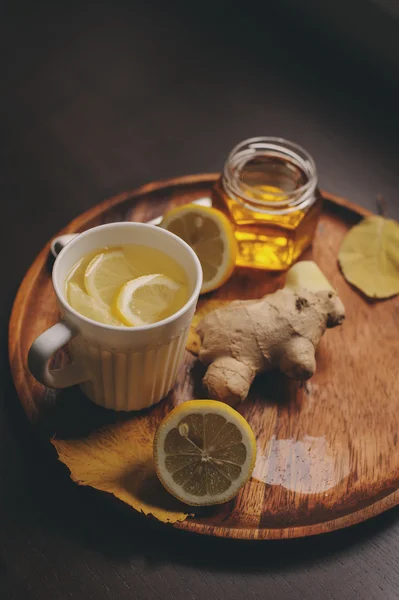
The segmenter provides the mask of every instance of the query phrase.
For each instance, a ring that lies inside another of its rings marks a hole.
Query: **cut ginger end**
[[[328,280],[318,266],[314,261],[299,261],[288,271],[286,279],[285,287],[293,290],[297,290],[301,288],[304,288],[312,292],[316,292],[324,290],[334,291],[334,289]]]

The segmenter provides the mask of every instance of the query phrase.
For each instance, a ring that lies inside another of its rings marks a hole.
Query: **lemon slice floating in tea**
[[[196,253],[201,263],[203,274],[203,285],[200,293],[209,292],[219,287],[228,280],[234,270],[237,254],[237,244],[232,225],[225,215],[217,209],[190,204],[172,209],[165,214],[161,226],[175,234],[188,243]]]
[[[132,326],[139,326],[154,323],[170,316],[183,306],[185,299],[184,287],[167,276],[159,274],[151,274],[142,276],[127,282],[121,289],[116,297],[112,307],[114,313],[125,325]]]
[[[164,487],[175,497],[190,505],[204,506],[224,503],[234,497],[251,476],[255,464],[256,454],[256,442],[253,432],[246,420],[236,411],[228,405],[221,402],[210,400],[194,400],[180,404],[166,416],[157,430],[154,442],[154,458],[157,474]]]
[[[124,283],[134,278],[137,274],[127,260],[122,250],[105,250],[96,255],[90,262],[86,269],[84,277],[84,283],[87,293],[93,298],[99,302],[110,306],[112,303],[116,294]]]
[[[121,322],[111,315],[110,309],[87,294],[75,283],[70,283],[68,287],[68,292],[67,292],[69,304],[77,311],[86,317],[104,324],[115,325],[121,325]]]

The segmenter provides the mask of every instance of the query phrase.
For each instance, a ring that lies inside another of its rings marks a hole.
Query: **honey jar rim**
[[[310,154],[300,145],[284,138],[269,136],[258,136],[243,140],[233,147],[226,160],[222,175],[223,185],[227,193],[234,194],[235,199],[251,209],[254,205],[262,212],[268,212],[269,207],[273,213],[284,213],[306,208],[313,204],[316,200],[314,192],[317,185],[317,174],[315,162]],[[307,182],[291,192],[270,192],[271,196],[277,197],[281,196],[285,199],[268,202],[263,199],[257,200],[253,193],[253,187],[248,185],[237,177],[237,171],[236,158],[244,155],[244,161],[240,166],[240,170],[257,154],[265,154],[267,150],[280,152],[293,160],[305,173],[308,178]],[[246,190],[252,190],[252,195],[247,194]],[[248,151],[244,152],[247,145]]]

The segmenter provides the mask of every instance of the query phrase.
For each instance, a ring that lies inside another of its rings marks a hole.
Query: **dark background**
[[[77,214],[113,194],[159,178],[220,169],[231,146],[252,135],[280,135],[304,145],[315,157],[322,187],[374,210],[378,193],[384,196],[389,216],[399,217],[398,187],[399,111],[398,77],[399,57],[399,6],[394,0],[280,1],[246,2],[134,2],[126,3],[0,3],[0,239],[1,265],[0,533],[0,600],[115,599],[307,599],[399,599],[398,541],[399,522],[397,509],[349,530],[305,540],[276,543],[244,543],[194,537],[151,523],[89,489],[78,489],[51,452],[35,438],[21,410],[11,382],[7,358],[7,322],[17,287],[30,263],[46,241]]]

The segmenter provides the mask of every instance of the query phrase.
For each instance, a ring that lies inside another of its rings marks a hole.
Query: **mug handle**
[[[56,352],[70,341],[77,335],[77,331],[64,321],[60,321],[40,335],[33,343],[28,354],[28,365],[29,369],[35,378],[41,383],[48,387],[55,388],[64,388],[87,381],[88,375],[85,367],[74,362],[60,369],[50,370],[48,364],[50,359]]]

